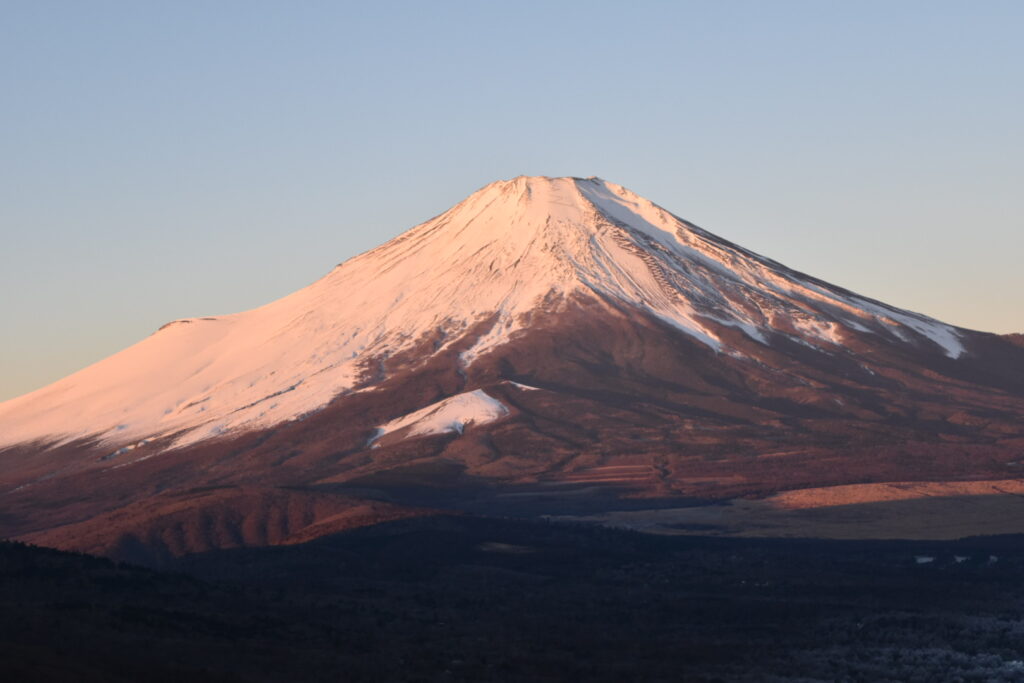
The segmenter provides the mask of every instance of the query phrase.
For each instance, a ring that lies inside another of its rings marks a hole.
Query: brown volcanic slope
[[[1024,348],[1024,333],[1011,333],[1002,335],[1002,338],[1011,343],[1019,347]]]
[[[452,335],[440,329],[422,334],[399,351],[365,359],[363,384],[296,418],[175,447],[175,434],[157,435],[128,454],[114,453],[109,441],[85,438],[49,448],[45,441],[17,444],[0,453],[0,534],[56,546],[133,557],[159,557],[226,547],[296,542],[364,523],[442,508],[484,513],[589,515],[628,508],[661,508],[827,486],[884,482],[926,482],[1018,479],[1024,455],[1024,351],[1011,338],[956,329],[963,351],[956,358],[922,336],[882,334],[870,325],[844,325],[837,341],[807,340],[801,316],[827,314],[832,308],[804,303],[763,319],[759,338],[711,311],[700,318],[702,329],[720,341],[718,349],[649,309],[601,291],[587,296],[573,294],[561,305],[516,314],[520,329],[467,364],[465,353],[493,333],[498,313]],[[417,434],[409,427],[380,436],[379,427],[442,400],[478,390],[501,404],[504,414],[492,422],[467,421],[452,432]],[[860,302],[866,300],[761,259],[772,272]],[[669,268],[645,253],[640,259],[662,287],[680,287]],[[698,234],[735,259],[760,258],[703,232]],[[619,216],[606,226],[629,232]],[[695,265],[667,260],[679,273]]]
[[[161,493],[134,502],[78,523],[24,536],[21,540],[147,564],[159,564],[170,558],[192,553],[239,547],[298,544],[322,536],[385,521],[430,514],[431,511],[400,507],[383,502],[357,499],[339,495],[284,488],[252,488],[220,486]]]

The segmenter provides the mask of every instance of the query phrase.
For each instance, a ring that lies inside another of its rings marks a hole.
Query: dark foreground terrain
[[[1024,538],[1006,536],[944,542],[772,540],[650,536],[589,526],[443,516],[401,520],[286,547],[235,550],[188,556],[159,571],[19,544],[0,544],[0,680],[13,681],[841,681],[1024,681]]]

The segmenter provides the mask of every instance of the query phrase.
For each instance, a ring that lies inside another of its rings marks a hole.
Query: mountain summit
[[[520,177],[487,185],[444,213],[341,265],[313,284],[266,306],[234,315],[173,321],[138,344],[51,385],[0,406],[0,494],[8,498],[12,531],[39,533],[133,505],[133,518],[167,518],[151,496],[174,496],[176,515],[196,487],[243,487],[247,493],[209,502],[220,510],[263,509],[269,499],[314,525],[327,486],[401,505],[438,505],[439,500],[402,497],[413,486],[445,486],[485,510],[513,487],[539,487],[543,507],[561,499],[545,487],[584,486],[598,498],[760,495],[808,486],[869,481],[1013,476],[1024,434],[1024,352],[995,335],[961,329],[869,299],[794,271],[705,231],[618,185],[596,178]]]

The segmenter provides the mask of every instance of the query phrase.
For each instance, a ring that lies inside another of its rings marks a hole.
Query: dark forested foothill
[[[156,571],[97,558],[11,543],[0,544],[0,679],[14,681],[569,681],[959,680],[1016,681],[1024,678],[1024,546],[1020,537],[991,537],[952,542],[766,540],[659,537],[595,527],[463,517],[428,517],[396,521],[287,547],[212,552],[183,558],[170,570]]]

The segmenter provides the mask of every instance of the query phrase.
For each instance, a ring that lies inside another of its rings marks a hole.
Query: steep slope
[[[691,225],[626,189],[598,179],[522,177],[484,187],[451,210],[339,266],[315,284],[264,307],[232,316],[175,321],[131,348],[39,391],[0,405],[0,491],[7,505],[0,532],[35,535],[65,524],[81,523],[155,495],[217,485],[315,491],[317,495],[370,496],[417,507],[452,505],[482,510],[541,511],[576,506],[606,507],[623,494],[666,498],[762,495],[781,490],[861,482],[1016,477],[1024,439],[1024,350],[995,335],[971,332],[871,300],[786,268]]]

